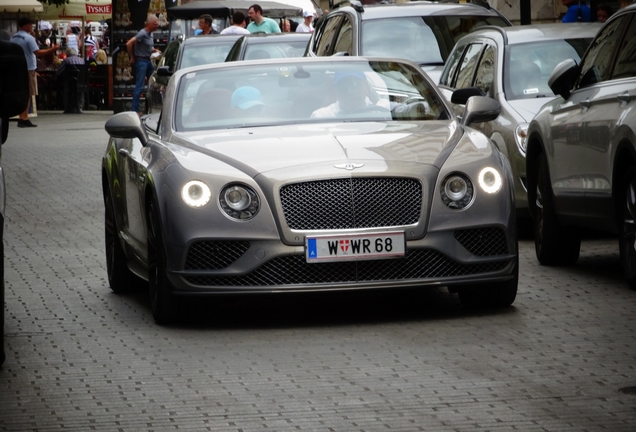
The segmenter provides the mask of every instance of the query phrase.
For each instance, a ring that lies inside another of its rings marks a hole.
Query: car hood
[[[512,100],[508,101],[511,107],[522,117],[525,122],[529,123],[539,111],[542,106],[547,103],[553,100],[556,96],[551,96],[549,97],[545,97],[529,99],[524,99]]]
[[[184,145],[229,164],[254,177],[261,173],[305,167],[310,170],[319,165],[373,162],[381,163],[405,163],[433,165],[440,168],[449,152],[444,150],[455,144],[462,134],[454,121],[428,121],[424,123],[390,123],[376,122],[354,123],[330,123],[214,130],[176,134],[175,139]]]

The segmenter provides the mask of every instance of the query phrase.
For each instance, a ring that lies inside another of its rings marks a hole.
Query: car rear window
[[[363,21],[361,33],[361,52],[363,56],[371,56],[392,57],[406,59],[422,65],[443,65],[446,61],[456,42],[463,36],[485,25],[508,26],[505,20],[497,16],[442,16],[440,17],[406,17],[378,19]]]

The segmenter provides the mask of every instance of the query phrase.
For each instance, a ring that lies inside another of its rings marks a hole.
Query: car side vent
[[[244,241],[199,241],[192,244],[189,248],[187,255],[185,266],[185,270],[214,270],[226,268],[243,255],[250,248],[250,242]]]
[[[473,255],[480,256],[486,256],[503,255],[508,254],[506,235],[502,229],[493,227],[461,230],[455,230],[454,235],[458,242]]]

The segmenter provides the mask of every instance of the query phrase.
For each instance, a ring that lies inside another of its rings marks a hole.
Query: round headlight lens
[[[209,187],[204,183],[196,180],[186,183],[182,189],[182,193],[181,195],[184,202],[188,205],[192,207],[197,208],[201,207],[205,205],[210,201],[211,195],[211,191]]]
[[[524,157],[526,156],[527,140],[527,135],[529,124],[527,123],[519,123],[515,130],[515,140],[518,148],[520,152]]]
[[[466,194],[468,190],[468,186],[465,179],[459,176],[453,176],[446,182],[444,190],[446,194],[451,200],[456,201],[461,200]]]
[[[238,186],[233,186],[226,189],[224,195],[225,200],[230,208],[237,211],[241,211],[248,208],[251,202],[251,198],[249,194],[245,188]]]
[[[474,194],[474,188],[472,182],[466,177],[460,174],[452,174],[447,176],[442,183],[440,192],[442,200],[450,209],[462,209],[468,206],[472,201]]]
[[[503,184],[501,175],[497,170],[491,167],[488,167],[481,170],[478,177],[478,182],[481,188],[487,193],[492,194],[496,193],[501,190]]]
[[[234,219],[245,220],[253,218],[258,212],[260,205],[258,194],[247,186],[234,184],[226,186],[221,192],[219,198],[219,204],[222,210],[229,216]]]

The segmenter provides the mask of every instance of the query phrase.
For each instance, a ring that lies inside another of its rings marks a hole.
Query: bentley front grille
[[[502,270],[509,264],[509,260],[475,264],[460,264],[436,251],[424,249],[409,250],[404,258],[398,259],[351,262],[334,262],[315,264],[306,263],[304,255],[289,255],[270,260],[249,274],[240,276],[186,276],[185,281],[198,286],[220,286],[247,287],[285,285],[395,281],[404,280],[438,278],[488,273]]]
[[[418,180],[405,178],[352,178],[350,179],[335,179],[289,184],[282,187],[279,193],[286,222],[290,229],[299,230],[323,230],[401,226],[418,223],[422,205],[422,185]]]
[[[461,245],[471,253],[477,256],[485,256],[504,255],[508,254],[506,236],[503,229],[492,227],[482,228],[460,230],[456,230],[453,235]]]
[[[250,243],[246,241],[199,241],[192,244],[188,250],[185,266],[185,270],[216,270],[226,268],[243,255],[250,248]]]

